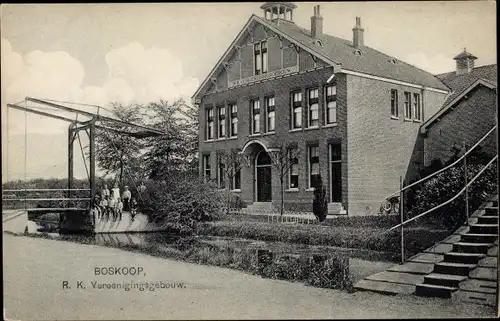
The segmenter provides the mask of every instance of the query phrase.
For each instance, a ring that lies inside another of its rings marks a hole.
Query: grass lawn
[[[348,248],[357,248],[378,251],[400,253],[400,230],[386,232],[389,227],[379,227],[372,224],[355,224],[346,223],[339,226],[280,223],[271,223],[254,220],[236,219],[228,219],[219,221],[205,223],[200,225],[195,233],[199,235],[230,237],[301,244],[334,246]],[[405,229],[405,252],[409,255],[415,254],[448,236],[450,232],[446,230],[438,230],[425,227],[410,227]]]

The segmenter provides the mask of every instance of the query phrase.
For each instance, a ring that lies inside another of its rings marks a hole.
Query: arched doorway
[[[272,199],[272,195],[271,172],[271,158],[269,154],[263,149],[256,154],[255,159],[255,178],[256,202],[270,202]]]

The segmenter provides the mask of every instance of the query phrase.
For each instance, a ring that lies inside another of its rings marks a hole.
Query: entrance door
[[[271,159],[266,151],[262,150],[257,154],[256,159],[255,165],[256,171],[256,198],[257,202],[269,202],[272,200],[271,171]]]
[[[330,168],[331,178],[330,182],[331,196],[331,202],[335,203],[342,202],[342,183],[341,160],[341,144],[330,144]]]

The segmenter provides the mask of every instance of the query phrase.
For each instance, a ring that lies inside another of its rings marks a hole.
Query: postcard
[[[2,203],[4,292],[4,319],[11,320],[327,319],[485,318],[498,316],[498,133],[495,1],[445,1],[371,2],[322,2],[1,4]]]

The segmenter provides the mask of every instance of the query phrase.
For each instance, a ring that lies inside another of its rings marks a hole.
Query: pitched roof
[[[477,57],[476,57],[468,52],[467,52],[465,48],[464,47],[464,51],[459,54],[455,57],[452,59],[456,60],[466,58],[477,59]]]
[[[497,77],[497,64],[493,64],[474,68],[470,73],[463,74],[457,75],[455,71],[436,75],[437,78],[441,79],[443,83],[447,85],[451,90],[452,88],[452,93],[447,99],[443,105],[443,107],[450,103],[456,98],[461,95],[463,91],[470,87],[473,84],[480,79],[484,80],[495,85],[496,87]]]
[[[349,70],[402,81],[444,90],[450,90],[441,81],[432,74],[380,52],[372,48],[365,46],[361,48],[361,55],[355,55],[356,49],[353,45],[352,41],[324,34],[318,38],[323,46],[317,45],[309,30],[299,27],[295,23],[283,20],[280,20],[279,25],[275,23],[271,23],[257,16],[259,22],[267,26],[271,25],[280,30],[280,31],[314,51],[321,54],[342,65],[342,69]]]
[[[353,45],[352,41],[324,34],[317,39],[313,38],[310,31],[304,28],[299,27],[295,23],[279,19],[279,23],[271,22],[254,15],[252,15],[238,35],[208,76],[192,97],[195,99],[216,71],[222,62],[229,54],[234,46],[242,35],[244,30],[253,22],[257,22],[265,26],[310,52],[322,59],[328,63],[341,64],[341,69],[358,72],[380,77],[392,79],[442,90],[449,91],[449,88],[439,79],[435,75],[380,52],[370,47],[364,46],[360,49],[361,55],[356,54],[357,50]],[[321,45],[318,44],[317,40],[321,41]]]
[[[435,114],[422,124],[421,129],[421,133],[425,133],[427,129],[431,126],[449,110],[453,110],[453,106],[460,102],[464,96],[465,96],[475,88],[479,86],[483,86],[490,89],[495,90],[497,87],[496,82],[492,82],[482,78],[479,78],[469,86],[463,90],[461,92],[459,95],[454,95],[454,99],[444,104]]]

